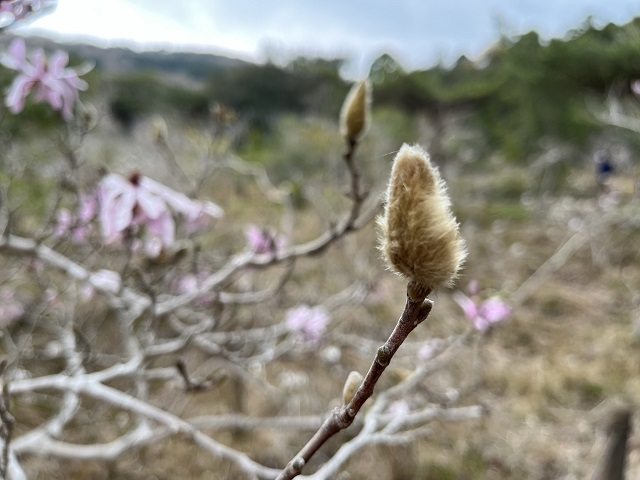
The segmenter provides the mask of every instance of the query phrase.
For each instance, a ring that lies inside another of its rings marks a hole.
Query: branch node
[[[378,348],[376,356],[376,360],[379,365],[383,367],[385,367],[389,365],[391,358],[391,353],[385,344]]]
[[[433,306],[433,302],[429,299],[425,299],[419,309],[416,319],[416,323],[418,324],[422,322],[427,318],[431,311]]]
[[[297,474],[301,473],[303,468],[304,467],[306,462],[303,458],[298,456],[298,457],[294,458],[291,464],[291,467],[293,471]]]
[[[410,281],[407,286],[407,296],[413,301],[423,301],[431,292],[431,288],[427,287],[424,285],[415,281]]]

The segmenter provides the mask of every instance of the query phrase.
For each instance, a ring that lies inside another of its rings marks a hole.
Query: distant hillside
[[[588,19],[561,39],[544,40],[534,31],[519,36],[502,38],[476,63],[463,56],[451,67],[440,65],[417,71],[406,71],[389,55],[383,54],[372,64],[370,72],[376,109],[392,111],[408,119],[407,124],[422,116],[437,133],[431,151],[437,153],[439,141],[445,155],[454,156],[458,150],[472,151],[477,158],[490,158],[495,153],[513,162],[524,163],[540,155],[550,143],[564,146],[569,159],[580,159],[580,153],[589,151],[598,138],[611,135],[593,113],[604,108],[609,94],[614,92],[632,105],[640,105],[640,98],[630,87],[640,76],[640,17],[624,25],[596,26]],[[281,115],[317,115],[335,119],[349,86],[340,74],[342,59],[295,58],[286,65],[249,63],[221,56],[189,53],[136,52],[122,48],[101,48],[85,45],[61,45],[77,58],[96,61],[96,70],[85,77],[91,86],[84,98],[99,94],[105,99],[112,115],[126,127],[151,114],[172,112],[185,118],[208,119],[214,104],[224,104],[260,131]],[[49,40],[31,38],[28,44],[53,49],[59,46]],[[442,140],[447,130],[458,132],[451,141]],[[466,137],[473,139],[474,145],[465,145]],[[640,152],[640,140],[634,137],[628,142],[637,142]],[[2,37],[0,44],[10,40]]]
[[[28,42],[30,47],[41,47],[47,50],[53,50],[60,48],[83,60],[95,62],[97,68],[100,72],[109,76],[127,74],[135,74],[143,72],[156,72],[165,74],[172,77],[189,79],[199,83],[208,79],[212,73],[249,65],[247,62],[218,55],[181,52],[151,51],[147,52],[136,52],[126,48],[103,48],[87,44],[73,43],[60,44],[48,39],[37,37],[29,37]],[[10,42],[11,36],[0,37],[0,45],[5,45]]]

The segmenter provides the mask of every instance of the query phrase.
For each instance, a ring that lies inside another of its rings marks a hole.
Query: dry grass
[[[518,192],[531,190],[525,171],[509,171],[507,176],[491,173],[466,177],[462,171],[450,186],[469,248],[469,259],[461,284],[476,278],[485,289],[512,293],[582,227],[590,239],[546,276],[541,284],[514,311],[512,317],[480,339],[477,357],[472,349],[431,380],[435,389],[473,380],[469,366],[477,360],[482,365],[480,383],[464,404],[480,403],[488,407],[490,414],[480,422],[435,424],[431,436],[406,448],[380,447],[363,450],[346,465],[340,480],[379,479],[434,480],[566,479],[585,478],[598,459],[604,437],[602,427],[608,411],[623,401],[637,404],[640,398],[640,362],[631,324],[640,289],[640,206],[638,196],[624,184],[618,205],[603,210],[588,180],[588,172],[579,172],[571,188],[582,189],[581,197],[535,198],[522,204]],[[286,357],[255,370],[255,375],[279,389],[275,394],[256,385],[230,379],[212,392],[189,394],[173,384],[165,385],[154,391],[154,402],[187,418],[199,415],[242,412],[253,416],[326,414],[339,400],[342,383],[350,370],[365,371],[378,343],[387,336],[403,305],[404,282],[388,273],[381,273],[373,228],[368,228],[333,247],[324,258],[301,261],[281,299],[267,307],[272,309],[336,293],[361,276],[377,282],[377,299],[361,306],[342,309],[335,313],[331,342],[340,347],[341,361],[332,363],[323,357],[324,346],[302,358]],[[218,461],[200,451],[188,439],[176,436],[110,463],[23,459],[29,473],[47,471],[47,478],[106,479],[244,479],[229,463]],[[236,249],[245,222],[278,225],[281,208],[264,203],[252,183],[220,181],[205,182],[201,197],[212,197],[226,209],[226,218],[214,235],[203,240],[204,249],[225,245],[230,252]],[[217,439],[270,466],[283,466],[313,432],[294,433],[279,431],[242,432],[233,430],[215,434]],[[459,333],[468,326],[447,290],[436,293],[434,313],[425,326],[417,330],[407,351],[415,351],[421,340]],[[98,410],[76,429],[77,439],[110,438],[117,434],[119,412]],[[306,241],[322,230],[334,213],[310,208],[296,215],[293,241]],[[25,425],[36,424],[46,417],[52,400],[43,396],[13,407]],[[392,384],[415,364],[415,354],[399,358],[381,384]],[[316,464],[331,455],[351,433],[347,430],[326,445],[315,460]],[[185,359],[196,374],[215,365],[215,359],[196,357]],[[640,478],[640,451],[631,448],[628,478]],[[319,205],[334,205],[337,187],[317,194]],[[340,334],[360,335],[371,341],[356,345],[340,342]],[[268,323],[269,315],[245,309],[238,313]],[[588,226],[604,218],[608,220],[597,228]]]

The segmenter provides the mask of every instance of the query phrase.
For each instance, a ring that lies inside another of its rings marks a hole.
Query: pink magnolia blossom
[[[42,10],[46,3],[52,3],[40,0],[0,0],[0,29],[7,27],[22,19],[34,13],[36,13]]]
[[[274,230],[270,228],[261,228],[253,224],[249,224],[245,229],[245,237],[249,248],[253,253],[260,254],[269,254],[274,255],[280,252],[287,244],[287,240],[285,236],[276,234]]]
[[[99,211],[99,218],[105,243],[112,243],[120,240],[126,230],[144,226],[149,236],[144,248],[146,254],[152,258],[157,257],[163,249],[171,247],[175,240],[175,223],[171,212],[182,214],[187,221],[195,222],[200,221],[202,217],[220,217],[223,213],[222,209],[212,202],[201,202],[190,198],[138,173],[134,174],[127,178],[117,174],[108,174],[101,181],[98,187]]]
[[[330,320],[329,312],[323,306],[310,307],[307,305],[301,305],[286,311],[285,324],[289,330],[295,333],[304,342],[310,345],[317,345],[320,341]]]
[[[23,304],[15,298],[15,292],[13,288],[6,286],[0,287],[0,327],[7,327],[24,315],[25,311]]]
[[[76,215],[72,213],[67,209],[62,207],[57,213],[53,234],[56,238],[70,237],[71,241],[76,244],[81,244],[86,242],[92,231],[92,226],[90,223],[96,215],[97,209],[97,202],[94,196],[84,194],[80,194]]]
[[[56,223],[54,229],[53,235],[56,237],[63,237],[68,233],[71,228],[73,224],[73,215],[67,208],[62,208],[57,211],[56,219]]]
[[[98,204],[95,195],[80,194],[78,201],[78,210],[77,214],[79,221],[85,224],[91,221],[95,216],[98,210]]]
[[[181,294],[191,293],[199,290],[202,286],[203,281],[209,277],[210,273],[205,271],[201,271],[197,273],[190,273],[177,277],[173,283],[173,288],[176,293]],[[210,306],[215,299],[215,294],[210,292],[200,295],[194,299],[195,306],[204,307]]]
[[[471,298],[458,291],[454,293],[452,298],[463,310],[467,319],[471,322],[478,331],[485,331],[493,324],[504,320],[511,314],[511,310],[507,303],[502,300],[499,296],[493,296],[481,302],[475,294]]]
[[[34,101],[48,103],[53,109],[61,112],[64,119],[69,121],[73,116],[73,107],[79,98],[79,90],[87,90],[88,84],[79,78],[79,74],[76,70],[66,67],[68,60],[68,53],[58,50],[48,60],[42,48],[35,50],[27,60],[25,41],[20,38],[15,38],[11,43],[7,54],[0,56],[0,64],[19,72],[8,91],[5,102],[12,113],[19,113],[24,109],[26,98],[35,89]]]

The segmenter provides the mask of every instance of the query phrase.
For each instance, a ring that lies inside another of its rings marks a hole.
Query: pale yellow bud
[[[364,80],[355,84],[348,94],[343,104],[340,115],[340,132],[348,142],[357,142],[364,136],[370,122],[371,86],[369,80]]]
[[[79,114],[79,123],[82,130],[87,131],[93,130],[97,126],[99,119],[99,114],[97,108],[92,104],[84,104],[79,102],[79,108],[78,106]]]
[[[156,116],[153,120],[151,126],[152,134],[152,138],[154,142],[159,143],[166,143],[168,139],[168,128],[166,122],[162,116]]]
[[[362,382],[364,378],[359,372],[355,371],[351,371],[348,376],[343,388],[343,395],[342,393],[343,404],[346,405],[351,401]]]
[[[435,166],[431,164],[428,154],[421,147],[404,144],[395,157],[386,196],[386,206],[384,215],[377,220],[381,230],[380,247],[389,269],[429,289],[433,290],[440,286],[450,286],[455,278],[466,256],[466,249],[457,222],[450,209],[450,201],[446,191],[446,186]]]

